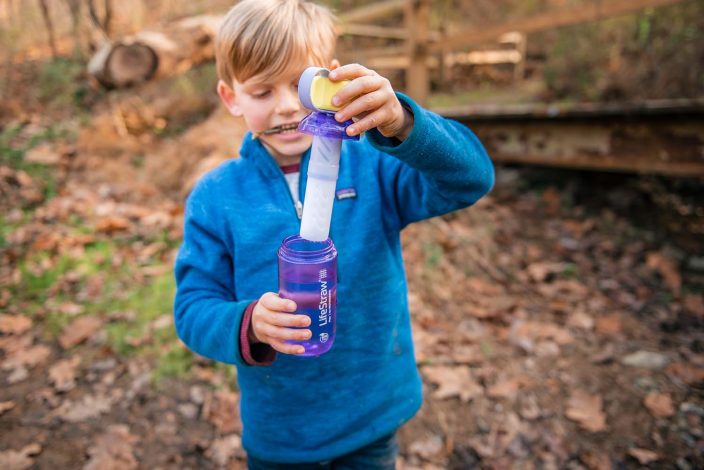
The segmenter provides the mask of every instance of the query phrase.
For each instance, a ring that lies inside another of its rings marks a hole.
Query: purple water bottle
[[[336,182],[338,175],[342,140],[358,140],[359,136],[349,137],[344,130],[353,122],[338,123],[334,117],[336,107],[332,106],[331,97],[342,84],[336,85],[328,79],[329,70],[315,67],[308,67],[300,77],[298,89],[301,103],[313,112],[300,122],[299,131],[313,135],[311,155],[308,167],[305,198],[299,235],[290,236],[284,240],[278,251],[279,281],[279,296],[293,300],[298,304],[295,314],[304,314],[310,317],[312,336],[308,341],[289,341],[289,343],[303,345],[305,350],[304,356],[318,356],[330,350],[335,339],[337,266],[337,252],[329,234]]]
[[[279,297],[294,300],[298,306],[295,313],[310,316],[312,337],[305,341],[287,341],[292,344],[301,344],[305,349],[303,356],[318,356],[330,350],[335,338],[336,291],[337,277],[337,251],[329,238],[321,242],[306,240],[297,235],[293,235],[284,239],[278,251],[279,283]]]

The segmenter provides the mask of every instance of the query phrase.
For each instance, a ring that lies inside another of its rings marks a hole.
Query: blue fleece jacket
[[[244,361],[238,343],[244,309],[267,291],[278,291],[277,250],[284,237],[298,232],[301,225],[282,171],[260,142],[249,134],[244,138],[239,159],[228,161],[201,178],[186,204],[184,239],[176,261],[175,327],[185,344],[200,355],[237,366],[243,426],[243,446],[249,454],[264,460],[293,463],[326,460],[348,453],[396,430],[416,413],[422,403],[421,380],[415,363],[407,298],[407,286],[401,252],[400,230],[411,223],[471,205],[491,189],[494,179],[493,167],[481,143],[467,127],[423,109],[408,97],[397,94],[414,115],[414,129],[404,142],[386,138],[373,129],[360,142],[344,141],[337,190],[353,188],[357,195],[334,201],[330,235],[338,251],[336,339],[331,351],[315,359],[282,354],[268,367],[250,366]],[[300,198],[304,197],[309,151],[302,158]]]

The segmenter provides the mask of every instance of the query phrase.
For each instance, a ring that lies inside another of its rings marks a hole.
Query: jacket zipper
[[[298,193],[299,199],[298,201],[294,201],[290,188],[283,172],[280,167],[276,165],[279,171],[280,179],[284,184],[286,192],[293,207],[298,220],[302,219],[303,206],[302,199],[302,186],[304,162],[307,157],[308,152],[305,152],[302,157],[300,167],[299,174]]]

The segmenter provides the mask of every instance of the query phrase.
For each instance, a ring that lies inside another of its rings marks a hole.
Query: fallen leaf
[[[682,278],[675,261],[661,253],[655,252],[647,253],[646,261],[646,265],[651,269],[658,272],[663,279],[665,283],[670,289],[675,296],[679,296],[682,284]]]
[[[674,409],[672,400],[669,394],[664,394],[653,392],[647,395],[644,400],[645,405],[654,417],[668,417],[674,415]]]
[[[580,329],[587,330],[593,330],[595,323],[594,318],[590,315],[583,311],[576,311],[569,315],[567,322],[568,326]]]
[[[47,143],[43,143],[31,149],[25,153],[24,160],[25,162],[45,165],[57,165],[61,160],[61,155],[53,149],[51,144]]]
[[[169,314],[159,316],[150,323],[150,328],[153,330],[158,330],[163,329],[169,327],[173,324],[173,315]]]
[[[579,458],[581,462],[585,465],[591,470],[612,470],[613,467],[610,459],[608,455],[604,453],[598,452],[586,452],[581,454]]]
[[[459,345],[452,348],[449,354],[453,363],[459,365],[478,364],[484,361],[486,358],[482,352],[480,346],[476,345]]]
[[[28,370],[25,367],[21,366],[20,367],[13,369],[7,378],[7,383],[11,385],[22,381],[28,378],[29,374]]]
[[[660,456],[656,453],[652,451],[646,449],[638,448],[629,448],[628,454],[637,459],[641,465],[646,465],[652,462],[660,459]]]
[[[0,467],[4,470],[24,470],[34,465],[34,460],[29,457],[40,453],[42,449],[39,444],[34,443],[26,446],[19,451],[9,450],[0,452]]]
[[[521,417],[527,420],[534,420],[540,418],[543,414],[538,403],[537,398],[533,395],[529,395],[523,394],[520,400],[520,404],[519,413]]]
[[[57,361],[49,370],[49,381],[53,384],[55,389],[60,392],[65,392],[74,388],[76,384],[76,369],[81,360],[80,356],[74,356],[73,358]]]
[[[6,370],[17,369],[21,367],[26,367],[31,368],[44,361],[50,356],[50,350],[47,346],[41,345],[36,345],[28,349],[18,350],[7,357],[0,368]]]
[[[666,373],[671,376],[683,382],[688,385],[704,382],[704,368],[695,366],[685,363],[680,362],[671,364],[666,368]]]
[[[19,335],[30,329],[32,325],[32,320],[28,317],[21,315],[16,315],[0,314],[0,333],[15,335]]]
[[[83,468],[83,470],[101,470],[105,469],[124,470],[130,470],[135,469],[139,466],[134,455],[133,444],[138,441],[138,437],[129,432],[129,428],[125,425],[112,425],[108,427],[107,431],[96,438],[94,444],[87,451],[90,459]]]
[[[239,398],[237,394],[228,390],[218,390],[212,396],[212,400],[208,407],[208,419],[218,430],[222,434],[237,433],[241,433],[242,427],[239,412],[239,405],[238,407]]]
[[[683,303],[686,310],[695,315],[699,317],[704,317],[704,295],[700,294],[688,294],[684,296]]]
[[[426,460],[428,460],[439,454],[443,451],[443,440],[441,436],[433,435],[424,439],[415,441],[411,443],[408,449],[409,453],[417,455]]]
[[[63,349],[68,349],[84,341],[96,333],[98,329],[102,326],[102,322],[99,318],[92,316],[84,316],[78,318],[65,327],[62,334],[59,339],[59,343]]]
[[[565,415],[568,418],[579,423],[581,427],[591,432],[598,432],[606,429],[606,418],[602,410],[602,398],[598,395],[591,395],[584,391],[580,390],[574,390],[569,398]]]
[[[11,401],[0,402],[0,416],[6,412],[14,408],[15,406],[15,402],[10,400]]]
[[[112,406],[112,398],[103,395],[92,396],[88,395],[83,397],[80,401],[76,402],[68,400],[61,404],[57,409],[52,412],[52,416],[56,416],[67,422],[77,422],[84,421],[90,418],[97,417],[101,414],[109,412]]]
[[[574,337],[565,329],[553,323],[521,320],[516,320],[512,323],[509,335],[509,342],[527,351],[533,351],[536,345],[539,340],[548,339],[552,340],[560,346],[569,344],[574,342]]]
[[[612,336],[621,334],[622,329],[622,325],[620,315],[616,314],[611,314],[603,316],[596,319],[596,332],[600,334],[605,335]]]
[[[543,282],[551,275],[563,272],[567,266],[565,263],[537,262],[529,265],[526,269],[529,278],[535,282]]]
[[[432,395],[436,398],[442,399],[459,396],[462,401],[467,402],[483,393],[483,388],[475,382],[471,375],[470,369],[465,366],[450,367],[446,366],[427,366],[422,369],[423,375],[432,383],[439,385]]]
[[[12,336],[0,337],[0,350],[3,350],[8,356],[22,349],[26,349],[30,347],[33,341],[32,335],[28,334],[23,336]]]
[[[595,364],[604,364],[610,362],[614,359],[615,353],[615,348],[613,344],[609,342],[604,347],[602,350],[591,357],[591,362]]]
[[[84,307],[78,304],[70,302],[65,302],[60,304],[55,308],[60,313],[70,316],[75,316],[80,314],[84,312]]]
[[[519,376],[498,382],[487,389],[487,396],[494,398],[507,398],[512,399],[520,389],[530,384],[531,382],[527,376]]]
[[[205,453],[206,457],[220,467],[225,467],[230,460],[234,457],[244,458],[245,454],[242,448],[240,435],[232,434],[215,440]]]
[[[110,234],[128,229],[130,227],[130,223],[128,219],[120,216],[107,216],[99,220],[96,225],[95,230],[99,232]]]

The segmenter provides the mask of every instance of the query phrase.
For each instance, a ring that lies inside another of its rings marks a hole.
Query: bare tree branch
[[[49,44],[52,52],[52,57],[57,58],[57,51],[53,24],[51,18],[46,1],[47,0],[39,0],[39,3],[47,31],[49,40]]]
[[[104,15],[102,21],[95,6],[95,0],[87,0],[89,15],[94,25],[109,39],[111,31],[112,9],[112,0],[104,0],[103,4],[104,6]]]

